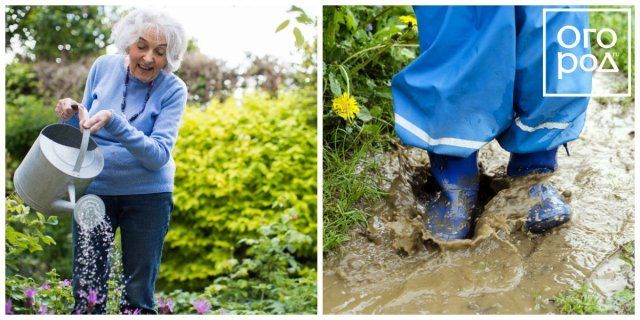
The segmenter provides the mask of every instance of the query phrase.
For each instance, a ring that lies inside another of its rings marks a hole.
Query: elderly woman
[[[116,229],[120,227],[124,284],[122,311],[138,309],[142,313],[154,313],[154,289],[160,264],[163,242],[168,229],[170,216],[173,206],[172,195],[175,165],[170,153],[176,142],[180,119],[187,101],[187,90],[184,82],[171,72],[178,69],[187,46],[185,34],[180,24],[163,13],[139,8],[130,13],[115,25],[112,35],[120,54],[100,56],[94,63],[88,76],[81,104],[68,97],[59,101],[55,109],[58,116],[83,130],[90,129],[105,158],[104,168],[86,192],[98,195],[106,203],[105,227],[86,231],[74,221],[73,228],[74,257],[73,266],[73,285],[76,313],[104,313],[108,286],[109,268],[109,251]]]

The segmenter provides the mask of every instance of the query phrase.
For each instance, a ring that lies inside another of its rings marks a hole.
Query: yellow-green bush
[[[194,107],[187,108],[173,155],[176,162],[176,171],[174,197],[175,207],[166,241],[160,273],[160,286],[167,288],[197,289],[206,287],[214,276],[228,272],[243,256],[244,248],[238,247],[238,239],[256,237],[259,228],[277,220],[282,212],[289,212],[294,218],[297,231],[312,237],[314,242],[297,249],[298,258],[314,263],[316,248],[316,198],[317,183],[316,102],[315,95],[301,92],[290,92],[271,99],[264,93],[246,95],[239,100],[229,99],[222,103],[214,101],[208,104],[205,111]]]

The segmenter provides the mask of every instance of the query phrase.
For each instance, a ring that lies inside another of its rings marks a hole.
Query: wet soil
[[[604,299],[633,280],[633,271],[621,264],[617,253],[621,245],[633,239],[634,231],[634,112],[625,112],[617,105],[602,105],[592,99],[588,109],[587,123],[579,139],[569,144],[570,157],[561,148],[558,154],[559,168],[554,175],[515,180],[505,176],[508,154],[494,141],[480,150],[482,204],[472,238],[451,243],[436,243],[425,233],[420,212],[438,189],[429,175],[428,159],[425,151],[401,148],[396,152],[378,155],[378,160],[384,162],[385,173],[382,188],[389,193],[383,200],[365,208],[371,215],[367,228],[354,228],[351,241],[325,256],[323,280],[323,310],[325,314],[469,314],[558,313],[551,299],[561,291],[589,282]],[[572,208],[573,218],[571,222],[544,235],[533,235],[523,231],[523,217],[533,204],[527,192],[532,185],[543,180],[555,185]],[[611,84],[595,76],[594,86]]]

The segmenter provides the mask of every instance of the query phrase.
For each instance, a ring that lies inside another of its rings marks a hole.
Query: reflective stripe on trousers
[[[508,152],[526,153],[552,149],[577,138],[583,128],[589,97],[542,97],[542,35],[542,6],[456,6],[452,7],[434,6],[415,6],[414,10],[418,21],[421,54],[391,80],[396,118],[396,131],[404,143],[440,154],[466,157],[495,138]],[[556,59],[549,58],[558,45],[555,31],[566,25],[572,25],[580,29],[588,27],[588,14],[584,12],[547,12],[546,27],[547,69],[557,69]],[[559,81],[552,77],[547,77],[547,90],[559,92],[591,92],[591,74],[579,70]],[[568,50],[579,57],[591,51],[579,45]],[[567,38],[566,43],[575,40]]]

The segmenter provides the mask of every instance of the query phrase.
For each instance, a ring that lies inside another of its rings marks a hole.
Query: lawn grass
[[[390,87],[391,77],[411,62],[418,53],[416,28],[400,18],[414,15],[411,6],[324,6],[323,11],[323,82],[324,86],[323,97],[323,182],[323,248],[325,252],[335,250],[337,246],[349,240],[349,232],[359,226],[365,226],[370,215],[365,208],[385,194],[380,190],[380,164],[374,156],[390,148],[390,136],[394,136],[393,105]],[[334,104],[343,94],[357,102],[358,108],[355,117],[349,117],[334,110]]]
[[[330,251],[342,243],[349,240],[349,232],[354,225],[365,225],[369,215],[359,207],[365,202],[369,202],[378,198],[384,194],[380,189],[375,174],[379,165],[370,157],[373,153],[381,151],[383,147],[382,126],[371,124],[367,133],[358,135],[360,143],[353,144],[338,137],[331,137],[331,141],[337,142],[332,146],[325,146],[323,153],[324,177],[323,192],[324,196],[323,221],[324,226],[323,237],[323,251]],[[343,134],[340,129],[331,134],[338,135]]]

